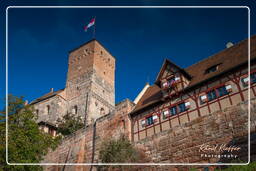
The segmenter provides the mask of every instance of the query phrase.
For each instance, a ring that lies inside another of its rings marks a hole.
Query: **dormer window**
[[[180,81],[180,77],[173,77],[175,76],[168,78],[164,81],[163,80],[162,87],[162,88],[166,89],[173,86],[174,84],[179,82]]]
[[[214,65],[205,70],[205,74],[207,74],[217,71],[219,68],[220,64],[216,64],[218,65]]]

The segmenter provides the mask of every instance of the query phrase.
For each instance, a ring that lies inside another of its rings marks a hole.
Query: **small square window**
[[[228,94],[228,92],[225,86],[221,86],[223,87],[217,88],[217,89],[219,96],[223,96]]]
[[[256,83],[256,73],[253,73],[250,75],[251,79],[251,83]]]
[[[178,105],[179,107],[179,112],[184,112],[186,109],[185,103],[182,103]]]
[[[241,80],[243,87],[247,87],[248,86],[249,78],[247,77],[243,78]]]
[[[175,106],[173,107],[172,108],[171,106],[170,111],[172,115],[176,115],[177,113],[177,107]]]
[[[217,97],[215,90],[211,90],[213,91],[209,91],[207,94],[207,96],[209,101],[216,99]]]
[[[146,118],[147,124],[148,125],[152,125],[153,123],[153,117],[151,116]]]

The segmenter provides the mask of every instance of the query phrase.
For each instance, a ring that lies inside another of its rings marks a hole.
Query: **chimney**
[[[51,87],[50,92],[53,92],[55,90],[52,88]]]
[[[233,46],[234,44],[232,42],[228,42],[226,45],[226,48],[229,48]]]

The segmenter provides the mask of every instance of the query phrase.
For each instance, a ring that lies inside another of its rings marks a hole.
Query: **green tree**
[[[54,138],[47,134],[46,134],[39,130],[38,124],[36,122],[36,116],[34,115],[33,108],[28,105],[24,105],[24,101],[22,97],[17,97],[10,95],[8,97],[8,163],[38,163],[42,160],[44,155],[48,152],[49,148],[54,149],[58,144],[61,138]],[[1,111],[0,124],[0,170],[7,171],[33,171],[42,170],[42,166],[18,166],[8,165],[5,158],[6,150],[6,135],[5,137],[6,132],[5,128],[7,122],[3,119],[6,115],[6,111],[5,109]]]
[[[103,142],[100,148],[99,155],[99,159],[101,163],[141,163],[148,162],[148,160],[145,154],[140,150],[134,147],[130,142],[125,136],[122,136],[118,139],[110,139]],[[100,170],[110,170],[114,169],[123,170],[136,170],[144,166],[101,166],[97,168]]]
[[[74,115],[76,114],[67,113],[67,114],[62,117],[64,118],[60,118],[57,120],[58,126],[58,132],[62,134],[64,136],[65,136],[69,135],[82,128],[85,126],[80,116]]]

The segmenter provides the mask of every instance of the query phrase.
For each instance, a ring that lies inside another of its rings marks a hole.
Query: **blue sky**
[[[174,62],[181,67],[185,68],[224,49],[226,43],[230,41],[236,43],[247,38],[247,9],[153,9],[46,9],[38,8],[36,9],[9,9],[9,16],[8,20],[9,24],[9,40],[8,44],[9,48],[9,93],[20,96],[21,95],[30,101],[50,91],[50,88],[57,90],[65,87],[67,71],[68,52],[92,38],[92,28],[86,32],[83,31],[83,26],[87,24],[93,16],[96,16],[96,39],[103,44],[116,59],[116,78],[115,82],[116,94],[116,103],[126,98],[133,100],[143,87],[147,81],[153,84],[164,59],[167,58]],[[255,34],[255,22],[252,21],[251,35]],[[251,10],[252,14],[252,20],[255,16],[255,10],[253,5]],[[1,86],[1,97],[4,97],[4,86]],[[4,67],[1,68],[1,78],[4,78]],[[1,52],[5,47],[5,43],[1,41]],[[1,7],[2,11],[2,20],[4,18],[3,7]],[[5,61],[3,57],[1,62],[2,67]],[[1,27],[1,32],[4,37],[5,33]],[[4,85],[4,79],[1,79],[1,84]],[[143,5],[159,5],[147,3]],[[57,3],[60,5],[71,5],[65,4]]]

